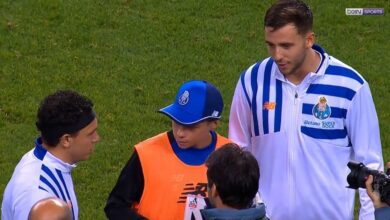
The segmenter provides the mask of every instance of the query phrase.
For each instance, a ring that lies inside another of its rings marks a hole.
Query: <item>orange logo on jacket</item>
[[[274,102],[265,102],[263,106],[263,109],[272,110],[274,110],[276,105],[276,103]]]

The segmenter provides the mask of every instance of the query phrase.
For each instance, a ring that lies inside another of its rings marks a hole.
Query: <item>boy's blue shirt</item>
[[[211,144],[206,147],[202,149],[198,149],[193,147],[186,149],[181,149],[176,142],[176,140],[173,140],[171,144],[174,152],[181,161],[189,165],[195,166],[204,164],[207,158],[215,149],[217,136],[215,131],[210,131],[211,137],[212,135],[212,140]]]

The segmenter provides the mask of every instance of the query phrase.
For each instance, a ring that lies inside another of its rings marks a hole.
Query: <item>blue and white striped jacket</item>
[[[299,85],[295,85],[288,81],[279,70],[272,58],[268,58],[253,65],[243,72],[237,84],[231,108],[229,124],[229,138],[253,153],[259,162],[260,170],[260,181],[259,192],[267,208],[267,213],[271,219],[353,219],[354,199],[354,190],[346,189],[347,183],[346,178],[349,172],[347,165],[348,161],[352,159],[360,161],[375,169],[383,169],[383,165],[378,120],[368,83],[355,70],[325,53],[321,47],[314,45],[313,49],[321,55],[321,64],[315,73],[309,73]],[[369,219],[373,217],[373,207],[367,195],[362,190],[361,197],[361,219]]]
[[[52,197],[60,198],[70,205],[72,211],[73,219],[78,220],[78,206],[71,175],[71,172],[75,165],[71,165],[63,162],[47,151],[42,145],[41,139],[39,137],[35,143],[35,148],[25,154],[16,167],[10,181],[5,190],[2,205],[2,220],[26,220],[32,206],[37,202],[45,198]]]

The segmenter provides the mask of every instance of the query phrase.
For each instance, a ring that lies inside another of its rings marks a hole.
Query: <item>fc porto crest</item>
[[[188,103],[189,99],[189,93],[186,89],[180,97],[179,96],[178,103],[181,105],[186,105]]]
[[[317,119],[324,120],[330,117],[331,113],[331,109],[327,103],[327,99],[323,96],[322,95],[319,99],[318,103],[314,106],[312,112],[313,116],[317,118]]]

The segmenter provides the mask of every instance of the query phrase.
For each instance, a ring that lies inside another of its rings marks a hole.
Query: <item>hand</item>
[[[390,175],[389,173],[390,167],[390,161],[388,162],[387,163],[387,172],[386,170],[387,175]]]
[[[388,206],[386,203],[382,202],[380,198],[380,194],[376,191],[374,191],[372,186],[373,180],[373,176],[371,175],[370,174],[365,182],[367,193],[370,198],[372,201],[375,209],[386,207]]]

